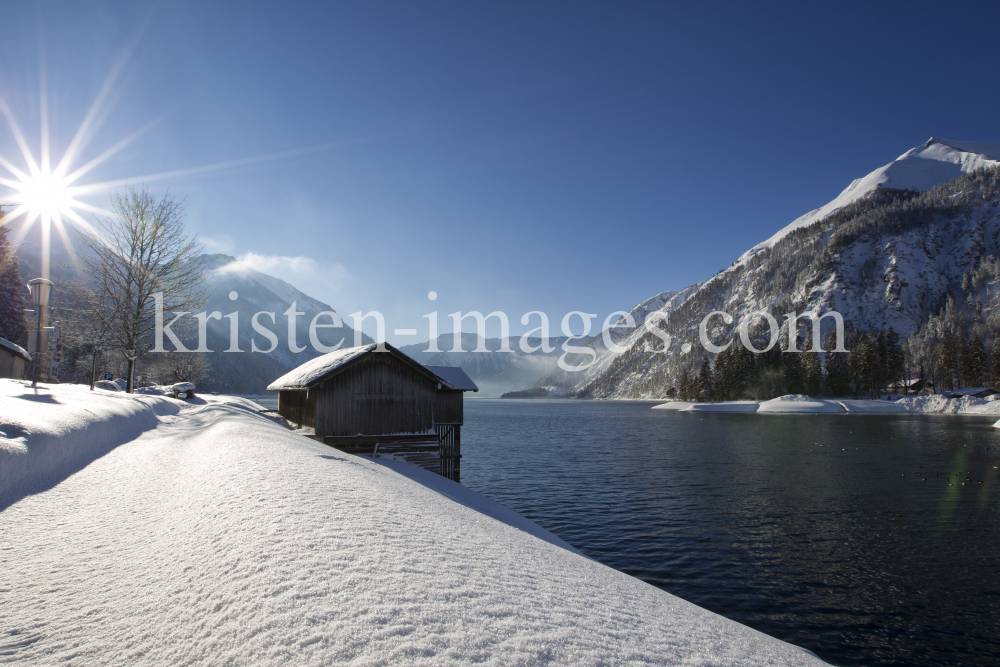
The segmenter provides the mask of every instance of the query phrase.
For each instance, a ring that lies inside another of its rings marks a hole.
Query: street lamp
[[[41,357],[42,335],[42,309],[48,305],[51,289],[54,283],[52,281],[42,278],[37,278],[28,282],[27,286],[31,295],[32,303],[37,309],[37,329],[35,339],[35,353],[33,379],[32,387],[37,387]]]

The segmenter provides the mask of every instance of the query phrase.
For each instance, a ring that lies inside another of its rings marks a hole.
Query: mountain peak
[[[794,230],[808,226],[832,214],[844,206],[860,199],[878,188],[924,191],[947,182],[960,175],[982,168],[1000,166],[1000,143],[954,141],[931,137],[927,142],[906,152],[893,161],[852,182],[834,200],[798,218],[765,241],[753,247],[741,256],[740,260],[746,260],[764,249],[771,248],[779,240]]]

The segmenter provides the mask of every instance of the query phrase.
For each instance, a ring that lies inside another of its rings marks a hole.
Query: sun
[[[289,158],[318,151],[325,151],[348,142],[336,142],[199,166],[101,182],[82,183],[81,179],[169,116],[176,107],[168,109],[141,128],[133,132],[80,166],[75,166],[101,122],[102,112],[117,79],[137,41],[122,52],[61,157],[56,162],[51,154],[47,90],[44,67],[39,72],[39,128],[40,145],[37,154],[32,150],[4,97],[0,95],[0,111],[20,154],[23,166],[16,165],[14,156],[0,154],[0,228],[20,219],[23,223],[12,239],[16,244],[24,239],[35,223],[39,223],[41,234],[41,271],[44,278],[49,278],[51,232],[55,231],[72,257],[74,253],[67,225],[101,237],[100,231],[83,217],[80,213],[106,218],[114,217],[112,212],[80,199],[102,193],[106,194],[121,186],[175,178]]]
[[[53,218],[66,216],[74,203],[70,194],[70,185],[67,179],[56,174],[40,172],[21,183],[22,187],[19,194],[14,196],[13,203],[26,207],[28,215],[33,218]]]

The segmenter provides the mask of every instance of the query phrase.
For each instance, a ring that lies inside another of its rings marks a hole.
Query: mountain
[[[631,333],[623,344],[629,351],[620,355],[605,352],[588,372],[552,374],[537,384],[558,384],[570,395],[606,398],[662,398],[684,370],[696,372],[706,354],[698,340],[699,323],[712,310],[721,310],[736,318],[728,327],[716,316],[709,329],[715,341],[728,340],[741,316],[764,309],[776,314],[839,311],[851,327],[865,329],[893,327],[903,335],[917,330],[951,298],[973,318],[987,319],[998,278],[991,273],[1000,252],[1000,145],[934,139],[850,184],[835,200],[799,218],[747,252],[715,277],[688,288],[648,315],[663,318],[659,327],[672,336],[672,344],[663,352],[663,341],[640,327]],[[683,351],[684,342],[693,346],[690,354]]]
[[[993,167],[1000,163],[1000,143],[955,142],[932,137],[924,145],[911,149],[892,162],[851,183],[841,194],[829,203],[798,218],[765,241],[749,249],[740,259],[744,260],[765,249],[770,248],[794,230],[803,228],[823,219],[840,209],[878,189],[925,191],[961,175],[979,169]]]
[[[205,255],[209,270],[204,286],[209,298],[201,309],[206,312],[238,313],[238,346],[242,353],[226,353],[230,346],[230,319],[210,320],[206,331],[207,347],[213,351],[210,355],[212,370],[210,377],[199,384],[204,391],[247,393],[263,393],[271,381],[321,353],[312,348],[309,337],[309,325],[320,312],[336,312],[332,307],[309,296],[284,281],[255,270],[226,255]],[[317,338],[322,345],[334,346],[343,338],[343,347],[354,346],[354,330],[344,322],[342,328],[332,329],[316,328]],[[293,303],[302,315],[297,318],[295,346],[307,348],[299,353],[290,352],[288,320],[284,314]],[[261,351],[271,349],[271,343],[266,336],[254,330],[252,320],[257,312],[274,313],[274,322],[266,315],[258,317],[258,324],[272,332],[278,341],[271,352],[252,352],[251,339]],[[368,336],[362,335],[363,345],[373,341]],[[325,316],[319,323],[327,324],[333,321]],[[233,292],[238,296],[234,301],[231,297]]]

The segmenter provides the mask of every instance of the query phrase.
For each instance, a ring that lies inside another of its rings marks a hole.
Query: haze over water
[[[463,438],[462,482],[539,523],[593,558],[725,616],[813,651],[832,664],[893,665],[1000,664],[1000,530],[1000,430],[992,429],[993,418],[922,415],[891,416],[686,414],[650,409],[651,403],[467,400]]]

